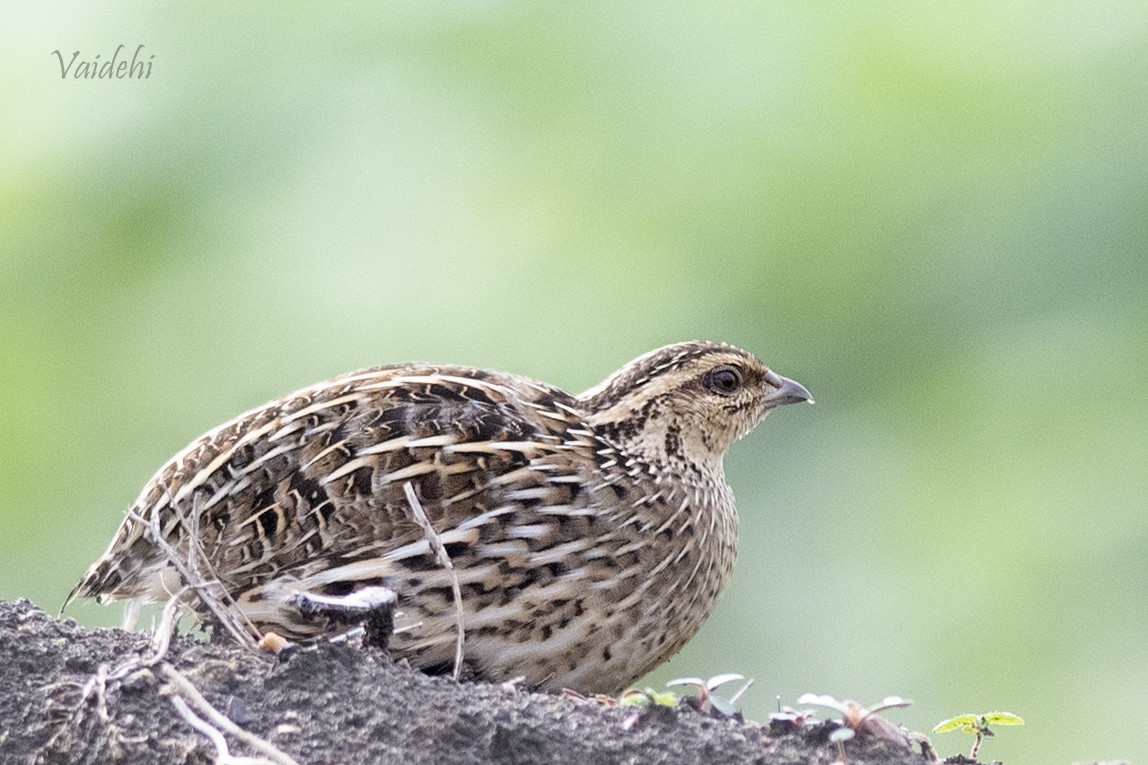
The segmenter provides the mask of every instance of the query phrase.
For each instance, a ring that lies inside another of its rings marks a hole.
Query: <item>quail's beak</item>
[[[766,374],[765,379],[768,388],[775,389],[765,395],[766,405],[771,408],[787,404],[806,402],[812,404],[814,401],[809,391],[798,382],[781,376],[771,371]]]

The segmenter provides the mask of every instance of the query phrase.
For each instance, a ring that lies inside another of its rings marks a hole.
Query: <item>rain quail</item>
[[[198,561],[205,585],[215,589],[253,637],[269,631],[302,642],[345,631],[370,608],[394,607],[391,654],[429,671],[450,668],[456,641],[457,607],[463,615],[465,664],[479,679],[502,680],[522,675],[535,687],[615,694],[677,652],[707,620],[732,573],[738,518],[722,464],[725,451],[779,405],[812,400],[804,386],[774,373],[749,352],[724,344],[685,341],[647,352],[579,396],[522,376],[474,368],[413,364],[381,366],[339,376],[258,407],[200,437],[161,468],[143,489],[106,552],[91,567],[71,595],[161,602],[188,583],[171,556]],[[453,570],[434,551],[435,536]],[[420,506],[424,525],[413,515],[412,499]],[[200,601],[198,618],[211,619]]]

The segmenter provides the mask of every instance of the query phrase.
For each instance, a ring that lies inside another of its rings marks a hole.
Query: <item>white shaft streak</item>
[[[464,610],[461,589],[450,558],[441,539],[434,529],[426,515],[411,483],[407,482],[403,487],[405,495],[413,515],[434,551],[439,562],[450,575],[455,608],[457,636],[452,676],[455,681],[459,680],[463,659],[463,648],[465,639]]]

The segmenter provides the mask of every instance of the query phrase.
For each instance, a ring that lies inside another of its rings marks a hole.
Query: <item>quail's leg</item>
[[[382,586],[366,586],[341,596],[332,596],[313,593],[298,593],[292,603],[305,618],[324,617],[334,623],[347,624],[364,624],[364,644],[385,650],[393,631],[395,606],[397,602],[397,595],[392,589]]]

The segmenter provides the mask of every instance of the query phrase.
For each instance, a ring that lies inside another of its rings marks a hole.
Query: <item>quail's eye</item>
[[[706,388],[711,391],[726,396],[735,394],[742,385],[742,377],[739,371],[732,367],[724,366],[715,368],[706,374],[703,381]]]

